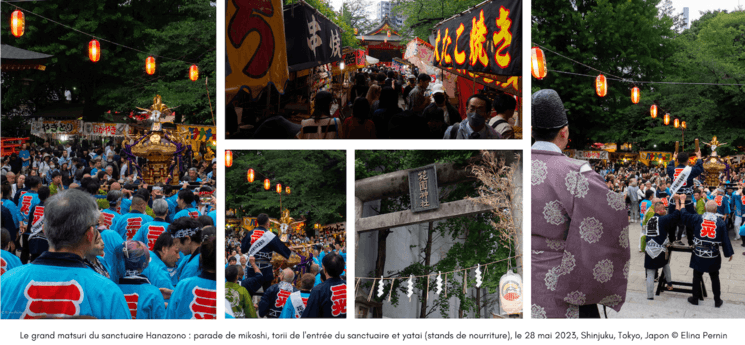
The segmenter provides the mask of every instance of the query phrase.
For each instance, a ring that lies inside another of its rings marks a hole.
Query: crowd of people
[[[647,298],[654,299],[654,281],[658,279],[665,289],[691,293],[688,302],[696,306],[703,300],[704,272],[709,274],[715,308],[723,306],[719,273],[722,266],[722,256],[734,259],[731,239],[740,240],[745,231],[742,220],[744,204],[741,166],[732,166],[719,176],[721,182],[709,187],[703,178],[704,170],[701,152],[680,152],[664,165],[648,167],[640,163],[625,164],[621,162],[614,164],[595,163],[569,158],[563,152],[569,142],[569,122],[560,95],[554,90],[547,89],[535,92],[532,97],[532,135],[536,142],[532,146],[531,178],[532,214],[532,318],[600,318],[599,304],[620,312],[626,300],[632,250],[637,249],[645,255],[644,266],[647,276]],[[689,291],[676,287],[670,270],[671,250],[687,252],[691,255],[675,255],[675,260],[686,260],[694,273]],[[640,230],[639,237],[635,236],[636,225]]]
[[[346,244],[344,230],[327,231],[317,238],[305,235],[290,235],[285,243],[270,230],[270,221],[268,215],[260,214],[257,218],[258,226],[250,231],[245,230],[229,235],[226,241],[225,259],[226,285],[225,289],[227,317],[240,318],[346,318]],[[273,266],[278,263],[273,261],[275,253],[287,259],[294,255],[296,260],[287,260],[279,264],[285,268]]]
[[[703,163],[700,151],[695,153],[682,152],[674,155],[672,160],[665,166],[649,168],[642,164],[623,166],[596,164],[594,170],[604,177],[608,188],[623,195],[626,201],[630,222],[638,222],[641,229],[637,243],[637,249],[645,254],[647,298],[653,301],[655,292],[654,285],[662,276],[667,290],[673,290],[669,249],[672,245],[691,250],[691,266],[694,270],[693,287],[702,286],[704,272],[710,275],[716,308],[722,305],[719,271],[721,267],[720,249],[731,262],[733,255],[732,240],[741,241],[745,232],[743,217],[745,206],[742,178],[745,174],[745,168],[735,164],[719,174],[719,186],[707,186],[704,177]],[[702,288],[693,288],[693,296],[687,298],[691,304],[698,305],[702,295]],[[696,163],[691,166],[689,158],[696,156]],[[682,174],[686,177],[678,183],[674,183]],[[745,240],[739,244],[745,248]],[[664,275],[658,275],[661,268]]]
[[[514,139],[516,99],[508,94],[499,94],[492,99],[481,93],[471,95],[468,99],[466,113],[464,117],[450,101],[454,95],[448,94],[441,83],[432,84],[430,76],[415,69],[409,74],[385,67],[371,67],[349,74],[351,79],[342,83],[350,86],[342,98],[324,89],[315,93],[311,117],[298,124],[292,123],[281,115],[277,115],[257,124],[257,128],[253,135],[255,139],[276,138],[329,139]],[[229,105],[228,117],[237,116],[233,107]],[[339,101],[346,103],[333,107]]]
[[[190,161],[184,176],[177,177],[179,184],[147,184],[132,163],[120,156],[121,146],[111,141],[102,147],[85,140],[56,145],[47,142],[22,146],[20,152],[3,158],[2,197],[2,318],[34,318],[175,319],[184,318],[213,319],[216,315],[216,234],[215,161]]]

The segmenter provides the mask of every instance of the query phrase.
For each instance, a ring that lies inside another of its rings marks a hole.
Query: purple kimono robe
[[[629,270],[630,251],[629,244],[629,223],[623,195],[609,190],[602,177],[593,170],[586,161],[571,159],[559,152],[534,149],[549,146],[559,149],[551,143],[540,142],[544,145],[534,145],[531,164],[532,240],[532,318],[578,318],[580,305],[602,304],[619,312],[625,300]]]

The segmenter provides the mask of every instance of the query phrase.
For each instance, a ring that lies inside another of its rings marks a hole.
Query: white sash
[[[46,239],[45,235],[43,232],[43,226],[45,222],[45,216],[41,216],[37,221],[36,223],[32,224],[31,231],[31,235],[30,233],[29,239]],[[33,215],[31,215],[31,218],[33,218]]]
[[[692,169],[690,166],[686,166],[682,172],[680,173],[671,186],[670,190],[671,194],[668,199],[669,201],[673,200],[673,198],[676,193],[686,182],[690,174]]]
[[[270,230],[266,230],[262,236],[257,240],[253,244],[250,248],[248,252],[248,256],[254,256],[262,249],[267,245],[276,237]]]
[[[304,311],[306,306],[303,302],[301,293],[300,291],[296,291],[291,294],[290,297],[295,313],[296,318],[301,318],[301,316]]]
[[[666,246],[669,244],[669,239],[665,237],[665,241],[661,244],[659,244],[655,241],[650,239],[647,243],[645,248],[645,252],[653,259],[657,258],[660,254],[668,250]]]

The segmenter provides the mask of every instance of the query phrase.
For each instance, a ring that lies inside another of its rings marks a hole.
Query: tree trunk
[[[429,268],[431,259],[432,240],[433,234],[433,222],[428,222],[428,233],[427,242],[425,248],[425,259],[424,257],[425,273],[427,276],[430,272]],[[425,285],[425,289],[422,300],[420,312],[420,318],[426,318],[427,316],[428,292],[428,286]]]
[[[390,230],[387,229],[378,231],[378,254],[376,262],[375,273],[374,277],[379,277],[383,275],[385,271],[386,251],[387,236],[390,234]],[[383,315],[382,306],[379,308],[373,308],[373,318],[382,318]]]

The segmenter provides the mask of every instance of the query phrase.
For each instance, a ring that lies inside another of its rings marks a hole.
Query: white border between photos
[[[467,149],[523,150],[523,208],[524,318],[503,320],[483,319],[455,320],[448,319],[354,320],[354,279],[349,280],[347,306],[348,316],[347,320],[304,320],[299,322],[271,320],[224,320],[224,289],[219,287],[224,280],[224,270],[218,270],[217,278],[218,286],[218,321],[179,320],[131,321],[107,320],[75,321],[61,321],[43,320],[33,321],[1,320],[0,325],[5,332],[5,344],[32,343],[19,337],[19,333],[92,333],[146,332],[161,333],[178,332],[221,333],[223,341],[227,333],[264,332],[273,333],[294,332],[323,332],[333,334],[351,332],[388,333],[437,332],[466,333],[511,332],[515,342],[514,331],[523,334],[522,343],[539,343],[524,339],[525,332],[598,332],[607,331],[615,335],[619,332],[662,332],[667,333],[689,331],[729,332],[729,340],[721,343],[732,344],[745,339],[737,327],[743,320],[703,320],[669,319],[665,320],[621,319],[612,321],[582,320],[534,320],[530,318],[531,302],[531,256],[530,231],[531,227],[530,178],[530,138],[531,90],[530,56],[531,40],[531,2],[524,0],[523,9],[523,131],[525,140],[464,141],[364,140],[326,141],[320,140],[299,142],[292,140],[224,140],[225,126],[224,115],[225,103],[224,90],[225,76],[220,72],[225,70],[225,1],[217,0],[217,94],[213,96],[217,119],[218,156],[217,165],[221,172],[218,179],[218,244],[224,244],[225,205],[224,160],[224,150],[270,149],[275,150],[346,150],[347,170],[347,237],[350,250],[348,267],[349,277],[355,277],[354,176],[355,150],[402,150]],[[89,338],[83,341],[54,341],[55,344],[80,344],[91,343]],[[169,344],[177,341],[139,340],[145,344]],[[328,344],[327,340],[301,340],[304,344]],[[681,340],[673,339],[656,342],[660,344],[673,344]],[[224,257],[224,245],[218,245],[218,258]],[[131,344],[131,340],[112,340],[113,344]],[[453,344],[445,340],[427,340],[428,343]],[[489,344],[505,340],[481,340],[476,343]],[[374,342],[343,340],[355,344],[370,344]],[[404,343],[425,343],[423,340],[406,340]],[[613,343],[633,343],[628,340],[617,340]],[[297,339],[286,339],[277,344],[284,344]]]

